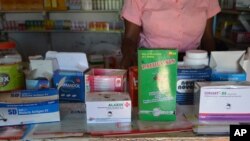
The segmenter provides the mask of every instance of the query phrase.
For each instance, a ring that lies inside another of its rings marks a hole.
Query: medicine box
[[[55,87],[59,89],[59,99],[63,101],[73,101],[84,102],[85,100],[84,74],[84,72],[76,71],[75,71],[58,70],[54,72],[53,82]]]
[[[57,70],[58,69],[57,62],[55,59],[49,59],[43,60],[43,57],[39,55],[35,56],[29,56],[30,66],[30,70],[27,74],[26,72],[26,89],[33,89],[50,88],[51,86],[51,82],[53,75],[53,71]]]
[[[138,107],[138,68],[137,66],[133,66],[129,68],[129,73],[128,77],[129,75],[128,79],[129,83],[128,82],[129,89],[128,87],[130,96],[132,102],[132,106],[134,107]]]
[[[194,83],[197,82],[206,81],[210,81],[212,69],[208,66],[201,65],[197,66],[192,66],[178,65],[178,69],[177,84],[177,94],[176,99],[178,104],[183,105],[191,105],[193,104],[194,94]]]
[[[211,81],[245,81],[246,79],[246,73],[243,68],[244,57],[245,55],[245,51],[212,51],[211,53],[209,66],[212,68]],[[223,60],[222,58],[223,56]]]
[[[100,92],[109,91],[122,92],[126,91],[126,84],[127,78],[126,80],[127,75],[127,71],[123,69],[105,69],[97,68],[93,68],[91,69],[85,73],[85,91],[88,92]]]
[[[195,115],[197,115],[200,121],[201,120],[246,120],[250,118],[250,108],[249,110],[250,104],[249,100],[250,98],[250,82],[225,81],[220,81],[216,82],[196,82],[195,85]]]
[[[177,62],[178,54],[177,50],[173,49],[152,49],[140,48],[138,51],[138,88],[139,98],[138,96],[139,102],[139,120],[162,121],[171,121],[176,120],[176,92],[177,70]]]
[[[59,104],[58,95],[58,91],[55,89],[43,89],[41,90],[26,90],[14,91],[10,93],[2,94],[0,96],[1,101],[0,104],[0,126],[18,125],[23,124],[31,124],[36,123],[53,122],[60,121]]]
[[[86,96],[86,109],[87,123],[112,123],[127,122],[131,122],[131,107],[132,107],[130,98],[128,93],[118,92],[91,92],[93,93],[88,93]]]

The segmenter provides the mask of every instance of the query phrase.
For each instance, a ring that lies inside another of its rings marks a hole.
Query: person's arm
[[[137,64],[137,54],[136,54],[138,46],[140,35],[141,30],[141,26],[139,26],[125,19],[125,30],[124,37],[123,37],[121,49],[123,57],[122,56],[121,64],[121,68],[126,69],[128,69],[129,66],[132,66]]]
[[[211,19],[210,17],[207,21],[205,30],[201,40],[201,49],[205,50],[209,52],[214,51],[215,49],[215,43],[213,33],[213,16]]]

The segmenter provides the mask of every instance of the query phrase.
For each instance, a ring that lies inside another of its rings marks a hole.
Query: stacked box
[[[108,69],[94,68],[92,69],[91,69],[85,73],[85,92],[102,92],[107,91],[122,92],[126,91],[126,84],[127,78],[126,80],[127,75],[127,71],[122,69]]]
[[[139,120],[162,121],[171,121],[176,120],[176,91],[177,69],[177,62],[178,54],[177,50],[173,49],[152,49],[140,48],[138,51],[138,82],[139,104]]]

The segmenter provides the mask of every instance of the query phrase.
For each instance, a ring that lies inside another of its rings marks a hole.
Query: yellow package
[[[51,0],[51,5],[52,9],[57,9],[58,5],[57,7],[57,0]]]
[[[51,0],[44,0],[44,8],[47,10],[51,10],[52,6],[51,5]]]
[[[60,10],[67,10],[67,5],[65,0],[57,0],[57,5],[58,5],[57,9]]]

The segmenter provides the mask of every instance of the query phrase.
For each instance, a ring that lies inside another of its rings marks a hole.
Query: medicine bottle
[[[189,50],[185,52],[187,53],[186,54],[183,59],[184,61],[184,65],[191,66],[203,65],[208,66],[209,60],[208,56],[208,52],[204,50]]]

